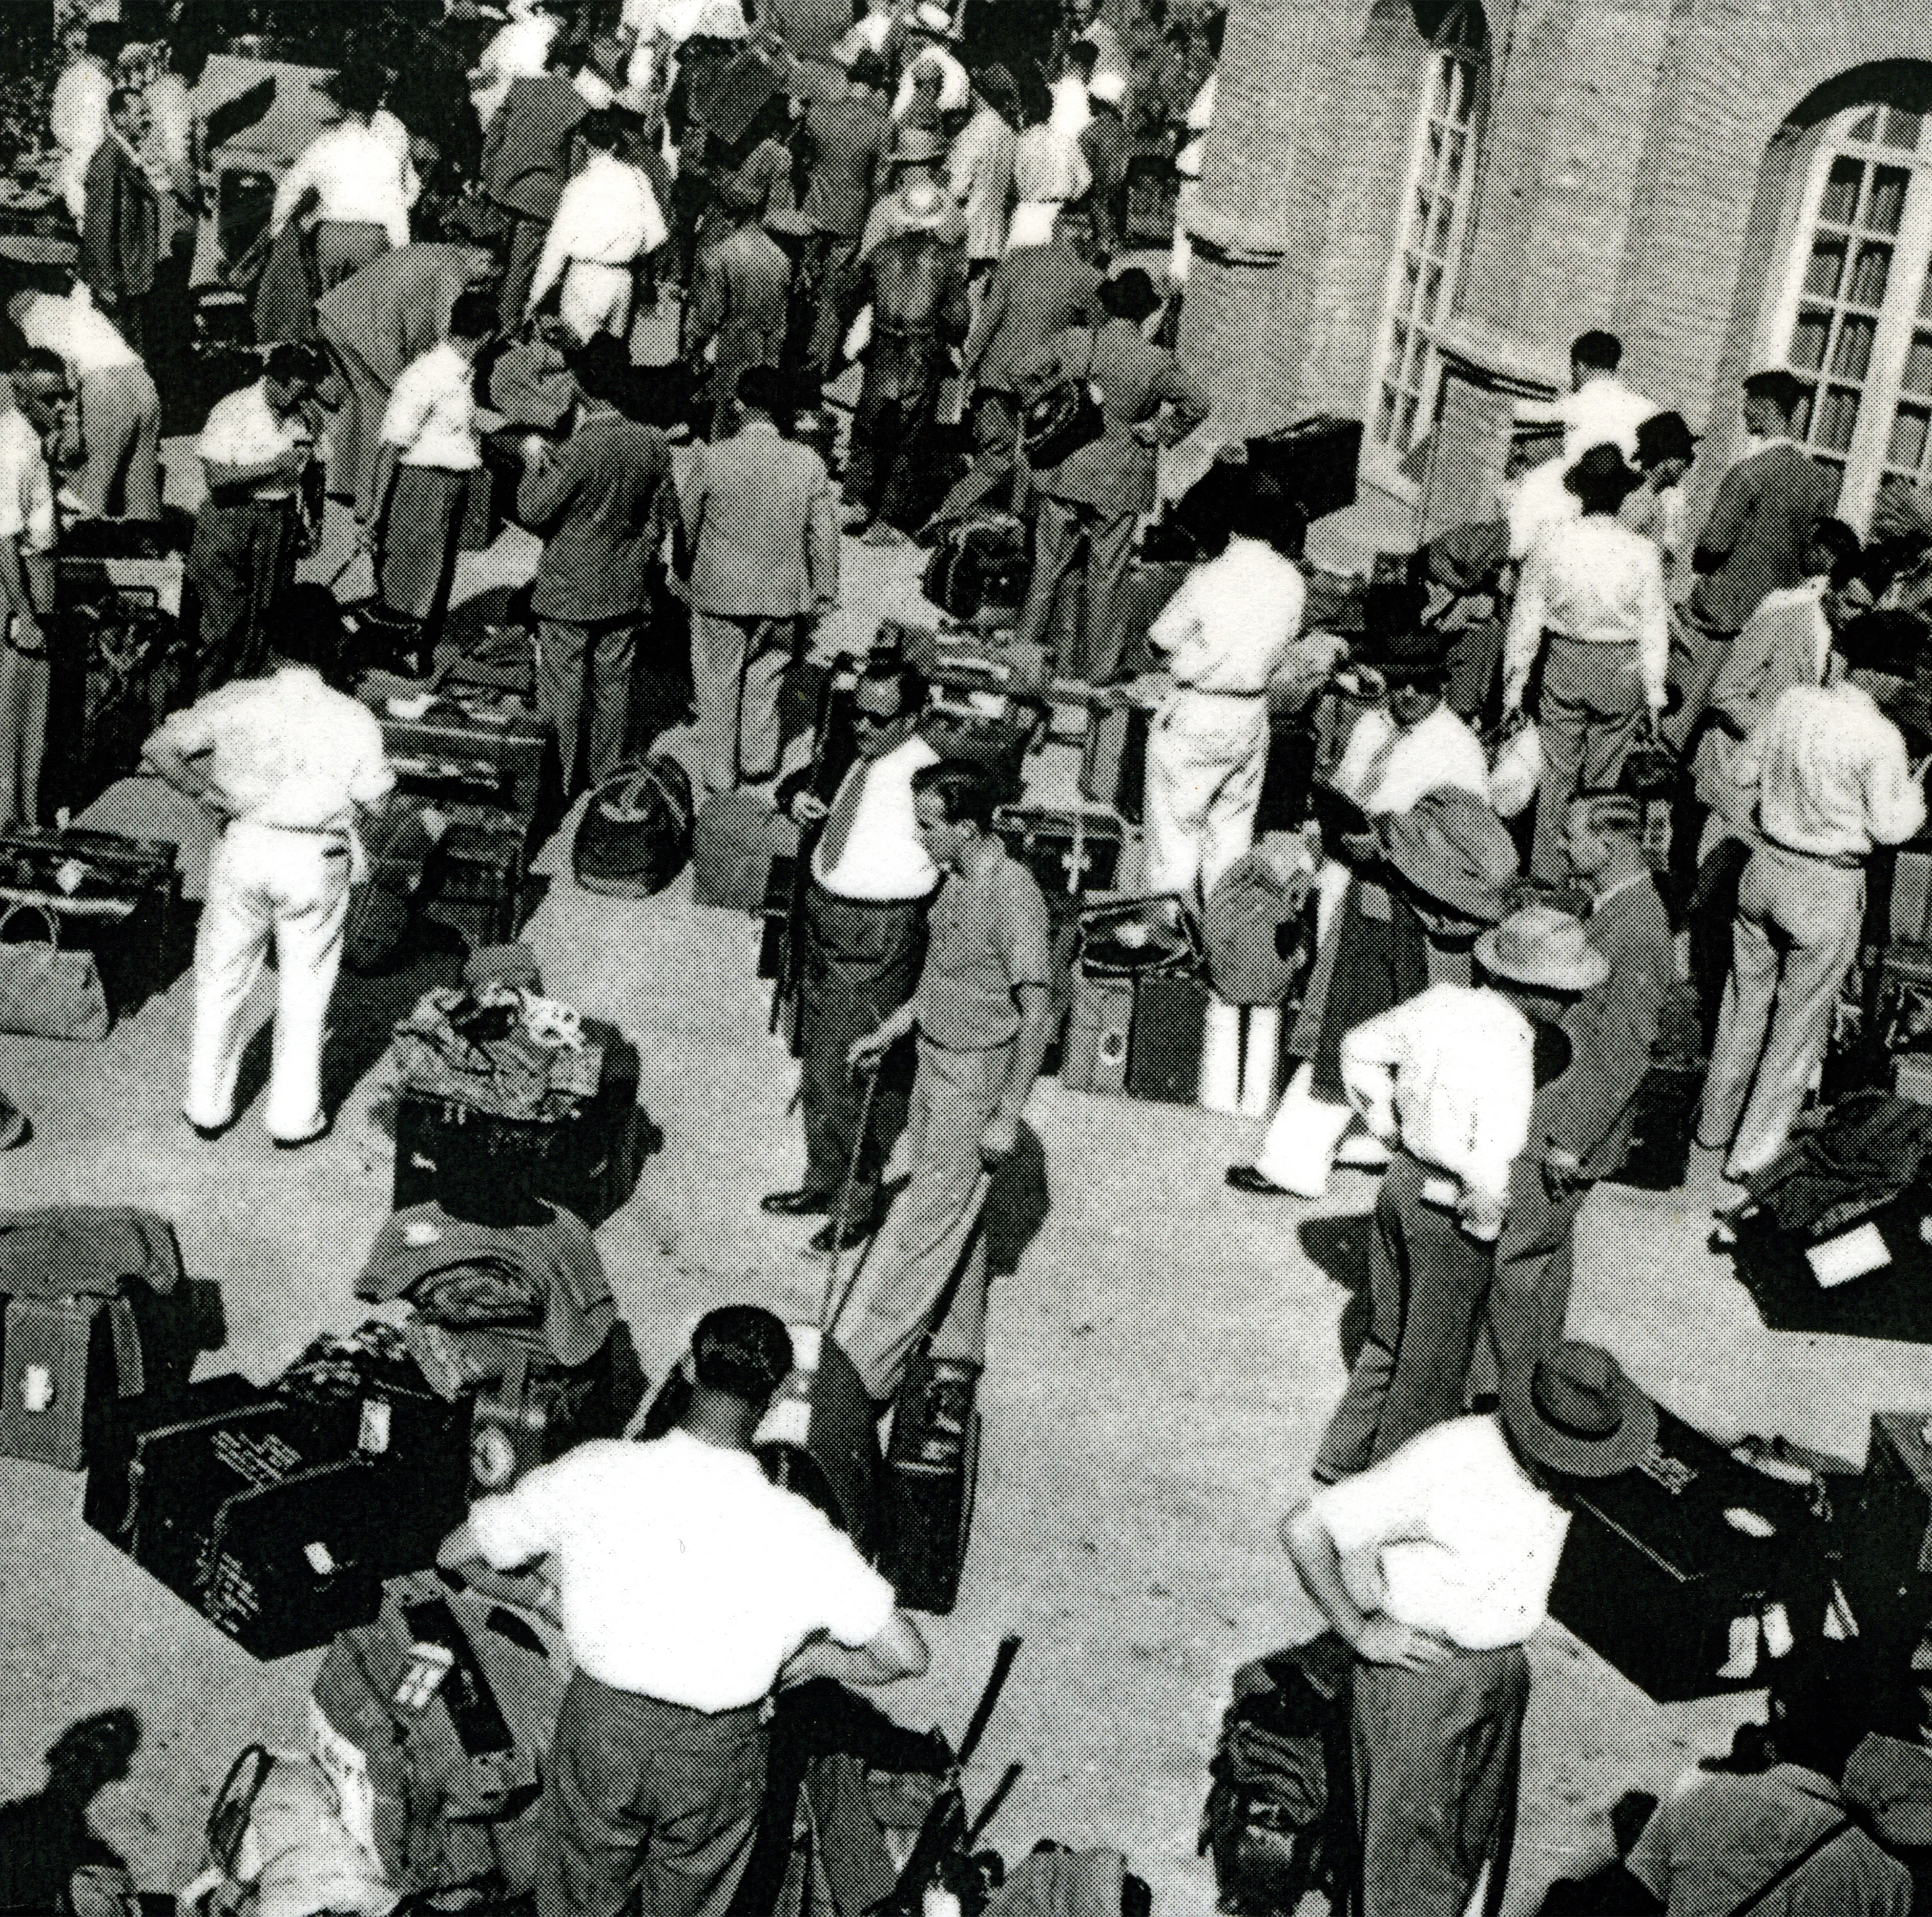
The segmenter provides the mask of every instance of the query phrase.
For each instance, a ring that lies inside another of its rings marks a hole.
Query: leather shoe
[[[326,1138],[332,1129],[332,1123],[326,1122],[317,1130],[299,1137],[287,1138],[272,1134],[269,1134],[269,1142],[275,1150],[286,1152],[294,1151]]]
[[[833,1194],[806,1188],[770,1193],[760,1198],[760,1209],[768,1214],[783,1216],[812,1216],[827,1215],[832,1209]]]
[[[864,1215],[848,1220],[836,1247],[840,1252],[851,1250],[866,1243],[876,1232],[878,1221],[871,1216]],[[834,1250],[835,1222],[830,1220],[808,1240],[805,1250],[809,1253],[828,1254]]]
[[[1251,1195],[1292,1196],[1286,1188],[1272,1181],[1253,1166],[1237,1165],[1227,1168],[1224,1180],[1229,1187]]]

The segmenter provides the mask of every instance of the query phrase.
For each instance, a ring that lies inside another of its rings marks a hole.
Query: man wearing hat
[[[527,308],[533,314],[556,287],[560,318],[580,344],[602,331],[622,339],[628,336],[636,268],[668,238],[668,229],[647,174],[618,157],[625,134],[618,112],[607,109],[585,115],[578,129],[588,158],[562,190],[528,288]]]
[[[1694,460],[1697,441],[1679,412],[1661,411],[1644,420],[1636,428],[1635,466],[1642,478],[1621,508],[1619,517],[1630,530],[1649,536],[1657,543],[1664,559],[1666,580],[1671,579],[1684,553],[1684,535],[1682,482]]]
[[[897,122],[938,128],[947,118],[964,113],[970,100],[970,75],[947,44],[954,37],[951,16],[937,0],[918,0],[904,22],[907,57],[892,109],[892,118]]]
[[[963,357],[962,374],[980,392],[1016,392],[1019,369],[1030,359],[1036,359],[1067,327],[1094,324],[1103,274],[1082,254],[1068,234],[1056,226],[1030,244],[1011,244],[988,279]]]
[[[1318,1491],[1284,1519],[1280,1534],[1309,1595],[1356,1654],[1351,1699],[1364,1917],[1462,1917],[1484,1865],[1504,1874],[1530,1674],[1522,1646],[1543,1622],[1567,1532],[1568,1516],[1547,1479],[1608,1478],[1638,1465],[1654,1439],[1658,1413],[1607,1352],[1592,1345],[1564,1342],[1504,1394],[1500,1414],[1458,1418],[1421,1433],[1366,1472]]]
[[[1087,87],[1090,117],[1078,137],[1093,181],[1088,200],[1100,257],[1109,260],[1121,249],[1125,226],[1127,170],[1132,150],[1124,119],[1129,86],[1125,76],[1112,70],[1096,73]]]
[[[729,429],[730,409],[740,375],[750,367],[777,367],[784,351],[793,264],[784,249],[760,224],[758,203],[729,180],[720,186],[716,203],[727,230],[705,244],[698,256],[683,323],[682,356],[695,366],[712,353],[712,438],[722,438]]]
[[[1568,805],[1564,842],[1572,868],[1592,892],[1586,928],[1591,962],[1572,950],[1570,976],[1604,964],[1601,985],[1585,988],[1562,1016],[1571,1054],[1562,1075],[1537,1090],[1527,1147],[1513,1169],[1508,1210],[1498,1239],[1487,1316],[1502,1373],[1525,1371],[1562,1337],[1574,1275],[1575,1218],[1592,1186],[1618,1173],[1630,1145],[1638,1094],[1648,1076],[1664,1006],[1676,977],[1672,928],[1644,849],[1642,806],[1628,794],[1582,791]],[[1477,941],[1475,958],[1491,976],[1508,977],[1520,953],[1541,943],[1546,952],[1561,950],[1569,929],[1544,937],[1556,915],[1531,908]]]
[[[964,341],[970,320],[963,227],[956,208],[944,188],[933,180],[902,187],[895,196],[894,232],[871,251],[850,283],[846,298],[852,317],[866,304],[872,314],[862,383],[854,417],[844,492],[850,506],[845,526],[875,544],[896,543],[909,521],[912,496],[920,475],[928,470],[940,381],[953,350]]]
[[[808,104],[793,143],[804,182],[800,211],[808,232],[794,275],[793,315],[788,329],[789,352],[815,382],[822,382],[835,369],[845,287],[884,166],[892,130],[886,106],[886,70],[880,56],[861,47],[846,56],[842,91]]]
[[[914,187],[926,184],[941,184],[940,170],[947,149],[938,134],[920,125],[900,127],[885,155],[886,176],[891,187],[873,202],[859,244],[858,263],[862,265],[878,245],[899,230],[903,214],[902,194]],[[950,221],[938,230],[948,240],[964,238],[964,218],[956,226]]]
[[[1346,828],[1404,814],[1432,793],[1459,791],[1478,803],[1486,800],[1487,756],[1472,728],[1444,702],[1449,666],[1444,637],[1435,632],[1410,631],[1388,634],[1372,648],[1361,668],[1386,686],[1387,700],[1359,718],[1328,784],[1342,802],[1323,823],[1325,856],[1317,875],[1316,961],[1288,1046],[1298,1066],[1252,1163],[1230,1167],[1227,1184],[1247,1193],[1320,1197],[1349,1114],[1338,1075],[1340,1038],[1350,1028],[1418,991],[1430,979],[1427,946],[1408,899],[1392,898],[1378,868],[1383,854],[1380,840]],[[1514,856],[1504,857],[1507,834],[1497,820],[1486,840],[1514,878]]]
[[[1540,691],[1536,708],[1545,765],[1538,806],[1532,872],[1540,881],[1559,884],[1566,875],[1562,841],[1568,795],[1580,784],[1606,788],[1616,784],[1628,752],[1645,725],[1654,733],[1663,710],[1670,640],[1670,609],[1660,553],[1654,542],[1622,525],[1616,515],[1638,479],[1614,444],[1592,446],[1570,466],[1563,481],[1582,508],[1579,518],[1548,526],[1538,536],[1522,569],[1504,644],[1504,704],[1506,715],[1524,710],[1533,668],[1541,665]]]
[[[1041,377],[1086,381],[1100,398],[1102,432],[1055,466],[1031,472],[1035,502],[1034,569],[1016,635],[1020,643],[1042,644],[1048,636],[1057,591],[1078,578],[1082,584],[1080,656],[1057,661],[1060,674],[1104,686],[1119,676],[1126,638],[1122,600],[1136,528],[1155,506],[1158,448],[1178,444],[1207,417],[1212,398],[1166,349],[1146,339],[1140,328],[1160,304],[1147,273],[1130,267],[1100,285],[1097,302],[1104,319],[1096,327],[1070,327],[1016,372],[1023,392]]]
[[[1392,1155],[1375,1211],[1370,1253],[1371,1328],[1318,1450],[1314,1474],[1332,1484],[1384,1458],[1417,1432],[1456,1415],[1463,1402],[1478,1322],[1494,1276],[1494,1247],[1508,1214],[1512,1166],[1528,1140],[1540,1053],[1544,1078],[1558,1076],[1569,1049],[1552,1022],[1577,994],[1603,982],[1607,963],[1588,946],[1579,921],[1544,908],[1528,908],[1505,920],[1484,946],[1488,986],[1439,983],[1348,1033],[1341,1043],[1341,1075],[1350,1105]],[[1450,903],[1466,914],[1480,906],[1467,896]],[[1446,868],[1431,882],[1454,890],[1454,876]]]

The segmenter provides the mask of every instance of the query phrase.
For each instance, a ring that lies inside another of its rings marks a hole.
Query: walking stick
[[[831,1221],[830,1256],[818,1321],[828,1336],[834,1319],[833,1300],[838,1290],[838,1274],[851,1198],[856,1185],[860,1164],[865,1150],[883,1060],[874,1058],[857,1069],[865,1072],[866,1083],[853,1151],[839,1191]]]

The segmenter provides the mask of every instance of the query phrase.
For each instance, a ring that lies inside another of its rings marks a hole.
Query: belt
[[[288,832],[308,836],[347,840],[350,835],[351,827],[335,825],[302,826],[242,817],[231,819],[230,824],[248,825],[256,829]]]
[[[1258,690],[1210,688],[1180,683],[1176,688],[1179,692],[1213,698],[1247,700],[1266,699],[1268,694],[1266,687]]]
[[[1855,872],[1862,870],[1866,862],[1865,855],[1848,853],[1829,853],[1815,851],[1790,846],[1760,834],[1762,842],[1771,850],[1790,856],[1838,868]]]
[[[814,871],[811,874],[812,888],[847,910],[884,911],[900,911],[926,904],[933,895],[930,892],[898,898],[868,899],[852,898],[832,890]]]
[[[1559,640],[1574,644],[1588,646],[1604,650],[1635,649],[1640,642],[1634,639],[1603,640],[1585,638],[1549,628],[1544,628],[1544,637],[1546,640]]]
[[[244,508],[271,509],[292,507],[296,502],[293,492],[262,495],[243,489],[223,489],[211,490],[208,496],[208,503],[218,508],[232,510]]]

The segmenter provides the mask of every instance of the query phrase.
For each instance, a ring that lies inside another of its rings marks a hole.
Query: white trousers
[[[350,881],[350,850],[346,838],[285,831],[238,821],[228,826],[212,857],[195,958],[194,1010],[184,1113],[193,1123],[210,1128],[226,1126],[233,1117],[237,1074],[246,1038],[242,1018],[273,936],[278,955],[278,991],[265,1126],[272,1138],[298,1142],[322,1129],[320,1059],[326,1010],[340,964]]]
[[[1266,700],[1181,691],[1175,694],[1154,723],[1147,748],[1144,813],[1144,890],[1149,892],[1178,894],[1194,902],[1197,888],[1204,898],[1225,872],[1250,850],[1270,739]]]
[[[560,317],[579,341],[586,343],[596,332],[607,332],[622,340],[628,327],[634,281],[631,266],[611,266],[572,259],[565,269],[558,297]]]

